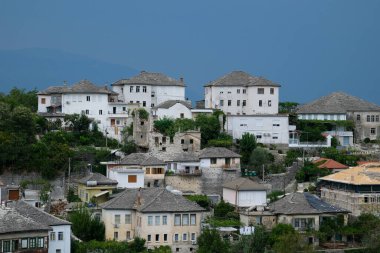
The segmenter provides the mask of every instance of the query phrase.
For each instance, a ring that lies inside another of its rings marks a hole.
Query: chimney
[[[184,83],[184,78],[182,77],[180,77],[180,82],[183,83]]]
[[[141,204],[141,186],[138,191],[137,198],[137,205],[140,206]]]

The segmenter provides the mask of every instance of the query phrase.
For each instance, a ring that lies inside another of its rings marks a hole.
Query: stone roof
[[[241,157],[240,155],[226,148],[222,147],[207,147],[209,148],[205,148],[200,151],[200,158],[237,158]]]
[[[115,180],[110,179],[103,175],[99,173],[90,173],[90,175],[84,177],[79,180],[78,179],[78,183],[85,184],[87,184],[88,181],[96,181],[97,183],[97,185],[116,185],[119,183]]]
[[[142,166],[159,165],[163,165],[167,164],[163,161],[147,153],[132,153],[123,158],[119,163],[119,164],[126,165],[138,165]]]
[[[263,86],[276,87],[280,87],[280,85],[273,82],[262,77],[258,77],[252,76],[249,74],[243,71],[232,71],[232,72],[224,76],[205,85],[205,87],[210,86]]]
[[[168,160],[168,161],[179,162],[199,162],[199,155],[198,153],[190,152],[183,152],[181,153],[175,154],[171,156]]]
[[[112,84],[114,86],[129,84],[138,85],[144,85],[163,86],[181,86],[185,87],[185,85],[182,79],[179,81],[173,78],[167,76],[161,73],[154,73],[143,71],[141,71],[140,74],[129,79],[123,79],[119,80]]]
[[[163,102],[156,106],[152,108],[154,109],[158,109],[159,108],[164,109],[168,109],[177,104],[178,103],[183,105],[189,109],[193,108],[192,107],[190,101],[178,100],[168,100],[164,102]]]
[[[13,208],[6,207],[6,208],[0,207],[0,234],[5,234],[14,233],[21,232],[19,233],[28,232],[43,232],[51,230],[49,226],[37,222],[32,219],[25,216],[21,214]]]
[[[349,95],[345,93],[341,92],[336,92],[320,98],[302,106],[297,109],[297,114],[314,113],[326,114],[329,113],[335,113],[344,114],[350,111],[376,111],[380,112],[380,106],[366,101],[357,97]]]
[[[202,212],[206,210],[197,204],[187,199],[181,195],[175,194],[163,188],[142,188],[140,189],[127,189],[118,195],[114,198],[100,205],[104,209],[129,210],[136,210],[140,212]],[[140,196],[140,202],[139,199],[139,194]]]
[[[234,180],[228,182],[223,185],[223,188],[226,188],[234,190],[245,191],[265,191],[269,188],[266,185],[262,184],[260,184],[247,178],[241,177]]]
[[[50,214],[38,209],[37,208],[32,206],[21,200],[11,204],[12,207],[19,213],[25,217],[29,218],[35,221],[35,222],[49,226],[67,225],[71,225],[71,223],[65,220],[61,219],[58,218]]]
[[[363,165],[351,168],[320,178],[319,180],[336,182],[353,185],[380,185],[380,163],[368,163]]]
[[[42,91],[38,92],[39,95],[61,94],[74,93],[86,93],[105,94],[111,94],[115,95],[119,94],[115,92],[108,89],[107,86],[101,87],[95,85],[91,82],[87,80],[82,80],[77,83],[76,83],[71,86],[52,86]]]
[[[333,170],[334,169],[345,169],[349,168],[348,166],[340,163],[332,159],[325,158],[321,158],[312,162],[315,164],[317,164],[317,167],[320,168],[324,168]]]
[[[325,202],[316,196],[306,192],[296,192],[285,196],[283,198],[269,204],[269,209],[275,214],[295,215],[298,214],[308,214],[339,213],[348,213],[349,211],[332,205]]]

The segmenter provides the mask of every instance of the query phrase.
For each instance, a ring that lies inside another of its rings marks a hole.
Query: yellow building
[[[105,225],[106,240],[128,241],[136,237],[145,239],[147,248],[152,248],[162,246],[167,246],[171,247],[173,252],[191,252],[196,250],[197,238],[201,232],[201,221],[206,210],[201,207],[194,202],[188,200],[183,196],[174,194],[163,188],[145,188],[141,189],[127,189],[116,197],[103,204],[102,205],[102,219]]]
[[[108,197],[112,192],[112,190],[116,188],[117,182],[116,180],[109,179],[103,175],[99,173],[91,173],[91,174],[83,178],[78,181],[78,195],[80,199],[84,202],[90,202],[94,198],[97,203],[102,203],[106,201]]]

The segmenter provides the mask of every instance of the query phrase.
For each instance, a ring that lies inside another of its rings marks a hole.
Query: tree
[[[256,139],[254,135],[250,133],[244,133],[242,136],[242,137],[239,142],[240,148],[241,159],[241,163],[245,165],[249,163],[251,154],[256,147],[257,145]]]
[[[201,115],[198,115],[195,121],[196,126],[200,128],[201,136],[201,142],[202,146],[203,146],[207,145],[208,141],[213,139],[217,139],[221,130],[219,121],[217,117],[212,115],[208,116],[203,114],[199,114]]]
[[[256,226],[253,234],[247,236],[243,235],[240,242],[235,245],[234,246],[232,252],[241,253],[262,253],[266,252],[266,248],[268,245],[269,233],[267,232],[266,231],[264,227],[260,226]]]
[[[207,195],[187,195],[186,198],[197,203],[199,205],[207,210],[210,210],[211,204],[211,202]]]
[[[252,153],[250,159],[250,164],[248,164],[254,168],[252,169],[256,171],[258,175],[262,177],[262,166],[265,165],[266,165],[274,161],[274,156],[269,152],[265,149],[260,147],[257,147]]]
[[[100,219],[93,217],[90,212],[87,208],[82,207],[77,210],[73,212],[69,215],[69,219],[72,224],[72,233],[82,240],[87,242],[92,240],[103,241],[105,237],[105,227],[103,223]]]
[[[300,104],[296,102],[291,102],[287,101],[285,102],[280,102],[279,105],[279,112],[282,113],[289,113],[294,112],[297,107]]]
[[[211,229],[205,229],[197,239],[198,243],[198,247],[199,245],[197,252],[200,253],[207,253],[211,252],[216,253],[228,253],[230,248],[229,243],[223,240],[220,235],[219,232],[214,229],[210,230]]]
[[[72,129],[72,131],[76,132],[77,133],[88,132],[91,121],[86,115],[73,114],[71,115],[66,115],[64,119],[65,122],[68,127]]]

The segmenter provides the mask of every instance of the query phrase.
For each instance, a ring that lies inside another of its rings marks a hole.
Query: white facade
[[[142,169],[138,168],[133,169],[131,168],[126,168],[123,166],[115,166],[107,170],[107,177],[111,179],[116,180],[118,183],[117,187],[120,188],[143,188],[144,186],[144,172]]]
[[[234,190],[227,188],[223,188],[223,199],[227,202],[233,205],[237,205],[239,207],[244,207],[261,206],[265,206],[267,202],[266,194],[266,190],[256,190],[258,191],[251,190],[247,190],[243,191],[239,190]]]
[[[279,87],[273,86],[274,87],[262,86],[207,86],[205,89],[205,107],[210,108],[223,110],[226,114],[237,115],[273,114],[278,114],[279,92]]]
[[[243,115],[239,116],[235,115],[227,115],[227,120],[226,125],[227,132],[231,134],[234,139],[240,139],[244,133],[250,133],[256,136],[257,142],[265,144],[289,144],[289,124],[287,116],[277,115]]]
[[[298,115],[298,119],[305,120],[335,120],[333,121],[342,120],[347,120],[347,117],[345,113],[337,114],[339,113],[331,114],[324,114],[306,113],[299,113]]]
[[[51,253],[55,253],[59,252],[66,253],[70,253],[71,251],[71,225],[58,225],[56,226],[49,226],[54,230],[49,232],[49,241],[48,252]]]
[[[177,103],[175,104],[169,108],[156,108],[152,110],[153,116],[155,116],[159,119],[166,117],[167,118],[177,119],[178,118],[185,118],[190,119],[192,118],[192,114],[191,109],[180,103]]]

